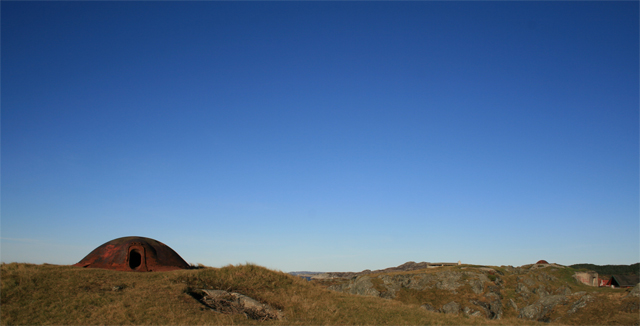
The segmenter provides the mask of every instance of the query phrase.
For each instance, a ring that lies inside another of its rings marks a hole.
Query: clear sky
[[[536,2],[1,2],[1,261],[73,265],[103,242],[137,234],[167,243],[187,261],[216,267],[249,262],[284,271],[356,271],[396,266],[407,261],[450,262],[516,266],[543,260],[559,263],[631,264],[640,261],[639,186],[639,6],[638,1]]]

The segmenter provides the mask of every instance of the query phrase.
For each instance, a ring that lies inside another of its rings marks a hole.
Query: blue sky
[[[631,264],[640,261],[639,185],[639,2],[75,2],[1,2],[1,142],[1,260],[73,265],[100,244],[122,236],[138,235],[161,240],[190,262],[214,266],[251,262],[278,270],[356,271],[396,266],[407,261],[454,262],[497,265],[522,265],[542,259],[559,263]]]

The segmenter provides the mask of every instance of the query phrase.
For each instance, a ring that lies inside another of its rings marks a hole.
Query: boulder
[[[350,293],[355,294],[369,296],[379,296],[380,292],[375,289],[371,280],[371,277],[367,276],[359,276],[354,282],[350,288]]]
[[[460,309],[460,305],[454,301],[451,301],[443,306],[440,310],[442,312],[448,314],[453,314],[457,315],[459,313]]]
[[[567,296],[561,295],[548,295],[548,296],[541,298],[534,303],[525,307],[521,309],[519,313],[518,318],[541,321],[547,321],[547,316],[552,310],[556,305],[567,302]]]
[[[522,283],[519,283],[516,285],[515,292],[520,294],[523,296],[528,296],[531,292],[527,286]]]
[[[437,309],[435,307],[428,303],[424,303],[426,304],[421,305],[421,308],[428,310],[426,311],[437,312]]]
[[[589,302],[593,300],[593,297],[589,295],[585,295],[580,298],[580,299],[573,303],[571,307],[567,312],[567,314],[572,314],[579,310],[579,309],[584,308],[587,304]]]
[[[476,294],[482,294],[480,293],[484,292],[484,282],[478,279],[473,279],[468,281],[469,285],[470,284],[472,291]]]
[[[469,307],[465,307],[463,310],[463,311],[466,316],[473,317],[481,317],[482,315],[483,314],[479,311],[470,309]]]
[[[502,304],[500,299],[488,302],[476,300],[470,300],[470,302],[477,306],[481,307],[485,312],[487,319],[500,319],[503,313]]]
[[[284,318],[282,312],[273,308],[266,304],[261,303],[256,300],[242,294],[233,292],[229,292],[221,290],[211,290],[203,289],[197,294],[201,295],[200,301],[204,304],[212,309],[221,313],[232,314],[239,313],[243,314],[248,318],[259,320],[280,319]]]
[[[532,292],[536,294],[541,298],[548,296],[549,294],[546,289],[543,285],[540,285],[540,286],[532,291]]]

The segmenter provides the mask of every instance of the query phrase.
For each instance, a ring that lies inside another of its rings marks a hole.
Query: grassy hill
[[[362,324],[379,325],[421,324],[456,325],[530,325],[542,323],[516,318],[515,314],[505,312],[504,317],[498,320],[445,314],[427,311],[419,306],[426,300],[421,293],[404,293],[401,300],[392,300],[379,297],[363,296],[327,290],[325,285],[315,282],[309,282],[295,276],[253,265],[244,265],[153,273],[120,272],[97,269],[86,269],[69,266],[21,264],[13,263],[1,265],[0,323],[4,325],[46,324],[63,325],[113,324],[130,325],[168,324],[175,325],[227,324],[346,325]],[[286,318],[281,320],[260,321],[249,319],[240,314],[230,315],[218,313],[206,307],[189,293],[200,288],[224,290],[241,293],[281,310]],[[638,323],[637,308],[634,313],[612,317],[602,310],[603,319],[592,319],[594,324],[611,324]],[[603,309],[607,309],[604,299],[624,295],[611,289],[584,288],[588,290],[599,291],[593,295],[602,296]]]

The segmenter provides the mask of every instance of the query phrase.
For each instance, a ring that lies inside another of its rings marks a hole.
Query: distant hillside
[[[303,271],[295,271],[293,272],[289,272],[288,274],[296,276],[301,275],[312,275],[321,274],[325,272],[321,272]]]
[[[618,275],[633,274],[640,274],[640,263],[629,265],[604,265],[584,264],[580,264],[570,265],[569,267],[576,269],[585,269],[592,270],[600,274],[607,275],[620,274]]]

